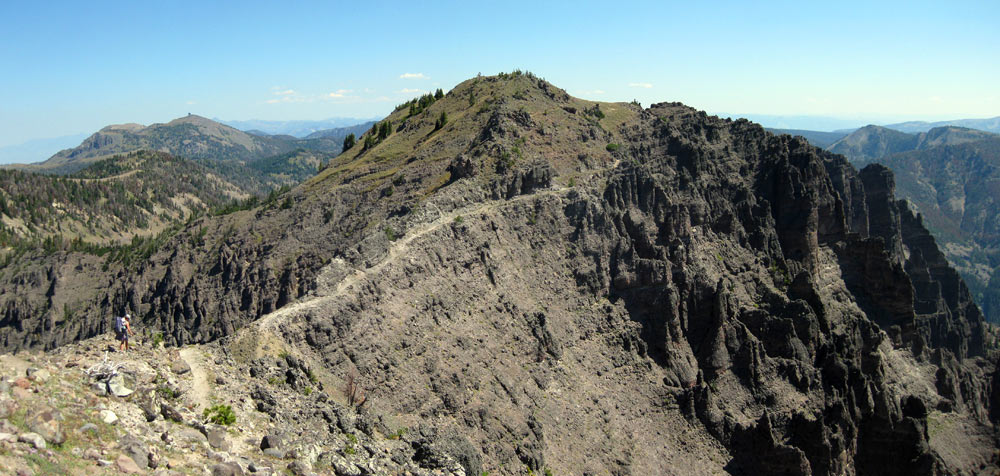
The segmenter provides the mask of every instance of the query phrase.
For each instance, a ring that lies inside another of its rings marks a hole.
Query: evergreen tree
[[[441,115],[439,117],[435,123],[435,131],[440,129],[444,127],[446,125],[447,121],[447,116],[445,111],[442,111]]]
[[[388,137],[391,133],[391,121],[387,120],[380,124],[379,129],[378,139],[381,141]]]
[[[354,147],[356,143],[356,139],[355,134],[351,133],[344,139],[342,151],[346,151]]]
[[[434,97],[436,100],[440,99],[444,97],[444,93],[443,93],[442,89],[438,88],[435,93],[434,96]]]

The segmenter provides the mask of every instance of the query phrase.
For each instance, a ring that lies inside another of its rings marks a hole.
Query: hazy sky
[[[254,2],[0,2],[0,147],[36,138],[94,131],[113,122],[161,123],[189,112],[224,119],[310,119],[381,116],[411,96],[440,87],[446,90],[479,72],[490,74],[517,68],[529,70],[580,97],[600,100],[679,101],[712,112],[829,116],[872,119],[941,119],[1000,116],[1000,2],[732,2],[655,2],[561,3],[536,1],[522,2]]]

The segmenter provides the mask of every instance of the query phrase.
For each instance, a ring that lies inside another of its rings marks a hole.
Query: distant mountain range
[[[302,138],[319,131],[348,127],[363,123],[367,123],[376,120],[376,118],[361,119],[357,118],[331,118],[323,120],[301,120],[283,121],[261,120],[235,120],[231,121],[215,119],[215,121],[228,125],[237,129],[255,134],[286,135]]]
[[[23,143],[0,147],[0,164],[19,163],[28,163],[39,162],[46,159],[61,150],[73,147],[77,145],[89,135],[85,133],[76,134],[57,137],[36,139],[27,141]]]
[[[1000,116],[996,117],[984,119],[964,119],[934,122],[912,121],[886,125],[885,127],[903,132],[912,133],[926,132],[934,128],[948,126],[954,126],[979,130],[996,133],[1000,133]]]
[[[351,126],[317,131],[305,136],[306,139],[319,139],[324,138],[342,142],[349,134],[355,134],[356,137],[360,137],[365,132],[372,128],[375,122],[373,121],[363,123]]]
[[[162,124],[144,126],[137,124],[124,124],[108,126],[93,134],[76,147],[60,151],[47,160],[38,164],[7,166],[13,168],[51,173],[71,173],[85,167],[90,163],[119,154],[141,150],[155,150],[190,159],[217,163],[229,161],[248,162],[291,152],[300,149],[337,154],[342,147],[342,137],[339,141],[330,138],[300,139],[285,135],[260,136],[249,134],[226,125],[195,115],[190,115]]]
[[[950,126],[937,127],[928,131],[915,134],[906,133],[886,127],[870,125],[857,130],[826,147],[831,152],[842,154],[857,165],[865,164],[893,154],[916,150],[924,150],[944,145],[951,145],[971,142],[996,137],[995,134],[979,130]]]
[[[775,134],[786,134],[794,136],[801,136],[805,138],[812,144],[818,147],[824,148],[828,147],[839,140],[845,137],[848,133],[839,131],[831,132],[796,129],[778,129],[766,128],[766,130]]]
[[[864,121],[817,116],[781,116],[762,114],[727,114],[719,113],[719,117],[745,118],[764,125],[766,129],[777,134],[801,135],[809,140],[809,134],[820,133],[824,134],[839,133],[845,136],[857,130],[861,124],[880,124],[884,127],[911,134],[928,131],[937,127],[954,126],[996,133],[1000,133],[1000,116],[984,119],[955,119],[944,121],[929,122],[923,121],[910,121],[885,124],[875,118]],[[819,147],[826,147],[816,143],[812,143]]]

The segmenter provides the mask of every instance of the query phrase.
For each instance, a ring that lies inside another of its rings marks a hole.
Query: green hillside
[[[244,190],[193,162],[161,152],[140,151],[116,156],[96,162],[77,173],[67,176],[53,176],[13,170],[0,170],[0,247],[30,247],[46,240],[83,242],[100,245],[111,244],[154,233],[195,213],[200,213],[249,196]]]

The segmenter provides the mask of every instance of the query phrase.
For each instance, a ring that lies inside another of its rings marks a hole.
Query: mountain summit
[[[159,151],[186,158],[212,162],[227,161],[248,162],[287,153],[299,148],[325,152],[339,152],[341,145],[327,139],[301,140],[286,136],[255,136],[200,116],[190,114],[167,123],[144,126],[137,124],[124,124],[107,126],[86,139],[77,147],[61,151],[45,161],[28,169],[59,173],[73,172],[85,167],[90,163],[119,154],[141,150]]]
[[[516,72],[470,79],[450,90],[404,102],[310,180],[264,203],[196,219],[139,250],[130,266],[79,253],[57,254],[2,275],[0,344],[6,348],[52,347],[107,332],[110,321],[90,318],[131,310],[140,329],[156,330],[169,345],[213,344],[232,375],[262,377],[279,357],[294,368],[316,368],[345,391],[317,394],[356,406],[359,385],[373,420],[365,433],[387,435],[401,426],[471,474],[815,474],[932,474],[995,471],[996,344],[962,280],[947,262],[919,218],[895,198],[893,174],[877,164],[858,171],[842,157],[810,146],[804,139],[771,135],[755,123],[719,119],[681,104],[598,103],[579,99],[531,74]],[[259,383],[241,390],[244,411],[259,411],[285,423],[273,391]],[[332,424],[321,434],[289,436],[308,464],[311,445],[334,448],[343,430]],[[267,385],[301,389],[303,379],[294,369]]]

